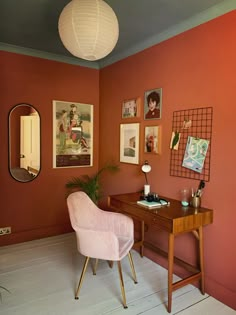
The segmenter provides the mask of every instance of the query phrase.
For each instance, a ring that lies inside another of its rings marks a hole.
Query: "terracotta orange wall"
[[[236,24],[236,15],[235,11],[202,25],[99,71],[92,69],[5,52],[0,52],[0,102],[1,110],[0,121],[1,149],[0,162],[1,196],[0,226],[12,226],[12,234],[0,237],[0,245],[8,244],[71,231],[65,201],[65,183],[72,175],[92,174],[109,159],[119,162],[119,124],[125,122],[121,120],[121,106],[123,100],[140,96],[142,100],[146,90],[163,87],[163,119],[154,122],[144,121],[141,116],[138,120],[141,126],[141,143],[143,139],[144,126],[159,123],[162,128],[162,151],[160,155],[143,154],[143,145],[140,151],[140,164],[147,158],[152,166],[149,180],[153,190],[160,194],[179,199],[178,190],[185,186],[197,186],[196,181],[169,176],[170,152],[169,148],[173,111],[198,107],[212,106],[214,110],[211,167],[211,179],[206,185],[203,200],[203,205],[214,209],[214,224],[204,228],[206,279],[207,292],[236,309],[236,298],[235,291],[236,275],[235,271],[236,259],[235,243],[236,233],[235,229],[236,213],[234,206],[234,185],[236,173],[234,165],[236,151],[234,141],[236,108],[234,99],[236,64],[235,56],[236,50],[235,34]],[[88,168],[52,169],[52,103],[54,99],[94,104],[94,166]],[[39,112],[41,117],[42,169],[37,179],[29,183],[19,183],[12,179],[8,171],[8,113],[12,107],[20,102],[32,104]],[[107,194],[136,191],[143,187],[144,179],[140,166],[122,163],[120,172],[115,175],[106,174],[103,179],[104,189]],[[176,241],[176,255],[191,261],[195,261],[195,253],[191,237],[179,236]],[[167,245],[167,235],[150,230],[146,238],[165,249]],[[164,265],[160,258],[147,251],[145,254]]]
[[[163,195],[179,199],[178,191],[184,187],[197,187],[197,181],[169,176],[170,154],[169,146],[172,128],[172,119],[173,111],[201,107],[213,106],[213,128],[210,182],[207,182],[203,198],[203,206],[214,209],[214,223],[204,228],[206,281],[207,292],[236,309],[236,274],[235,270],[236,262],[235,242],[236,238],[236,214],[234,197],[236,173],[235,164],[236,148],[234,144],[236,108],[235,104],[236,42],[235,38],[236,22],[236,10],[195,28],[105,68],[100,71],[100,132],[99,163],[103,163],[111,155],[119,163],[119,133],[120,123],[131,122],[121,119],[122,100],[138,97],[142,98],[141,117],[134,122],[140,122],[141,132],[140,164],[147,158],[152,167],[149,179],[151,186],[151,190]],[[112,194],[130,192],[142,189],[144,182],[144,178],[140,171],[140,165],[125,164],[121,162],[121,171],[114,178],[109,175],[104,183],[107,194]],[[163,106],[162,119],[154,121],[144,121],[142,116],[144,91],[161,87],[163,91]],[[143,141],[144,126],[158,123],[162,128],[162,151],[160,155],[144,154]],[[176,240],[176,254],[190,262],[194,261],[194,248],[191,236],[179,236]],[[167,235],[156,231],[149,231],[147,236],[149,240],[167,249]],[[151,258],[164,264],[159,258],[146,251]]]
[[[1,146],[0,163],[0,173],[1,187],[0,192],[1,202],[0,227],[11,226],[13,234],[0,237],[0,245],[20,242],[32,239],[71,231],[65,199],[65,183],[73,176],[84,174],[92,174],[98,169],[99,121],[99,71],[87,68],[6,52],[0,52],[0,104],[1,108],[0,123]],[[93,104],[94,108],[94,167],[63,169],[52,169],[52,100],[60,100]],[[32,104],[39,112],[41,119],[41,172],[35,180],[29,183],[19,183],[12,178],[8,171],[8,113],[13,106],[22,102]]]

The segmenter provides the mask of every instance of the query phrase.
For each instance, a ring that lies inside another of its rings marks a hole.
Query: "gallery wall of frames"
[[[212,131],[213,107],[204,107],[191,109],[173,111],[172,132],[170,135],[170,175],[174,176],[206,181],[210,181],[210,166],[211,144]],[[120,124],[120,162],[135,164],[139,164],[139,152],[154,154],[160,154],[161,132],[161,128],[160,121],[162,117],[162,87],[157,89],[149,90],[144,93],[143,103],[141,97],[136,97],[123,101],[122,108],[122,124]],[[141,125],[140,120],[145,122],[145,126]]]
[[[145,153],[156,154],[160,154],[160,122],[162,110],[162,88],[158,88],[149,90],[144,93],[144,98],[138,97],[131,98],[123,101],[122,108],[122,120],[124,123],[120,124],[120,162],[135,164],[139,164],[139,153],[141,149]],[[140,126],[140,120],[142,117],[147,125],[143,126]]]

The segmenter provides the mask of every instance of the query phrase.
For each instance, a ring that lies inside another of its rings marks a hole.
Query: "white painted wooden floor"
[[[118,273],[116,263],[111,270],[106,261],[100,261],[96,276],[93,276],[90,266],[88,268],[80,294],[80,300],[74,300],[74,291],[79,278],[84,259],[77,251],[74,232],[62,235],[4,247],[0,248],[0,285],[10,289],[10,294],[1,290],[2,300],[0,304],[0,314],[5,315],[97,315],[105,314],[124,315],[135,315],[139,314],[150,315],[167,315],[166,307],[167,295],[167,271],[163,268],[146,258],[141,258],[137,252],[132,252],[138,280],[138,284],[134,284],[131,276],[129,263],[127,257],[122,261],[123,273],[125,284],[128,309],[124,309],[121,303],[121,297]],[[236,312],[208,295],[203,296],[195,287],[189,285],[174,292],[172,306],[172,314],[185,315],[229,315],[236,314]]]

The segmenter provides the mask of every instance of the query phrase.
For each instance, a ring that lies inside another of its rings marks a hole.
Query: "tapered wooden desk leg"
[[[203,226],[199,227],[199,250],[200,266],[201,274],[200,289],[203,295],[204,293],[205,295],[205,280],[204,263],[204,253],[203,236]]]
[[[144,236],[145,230],[144,232],[145,226],[144,221],[141,221],[141,238],[142,244],[140,248],[140,254],[142,258],[144,255]]]
[[[169,236],[168,253],[168,307],[167,309],[169,313],[171,312],[172,302],[172,291],[173,275],[173,271],[174,253],[174,234],[170,233]]]

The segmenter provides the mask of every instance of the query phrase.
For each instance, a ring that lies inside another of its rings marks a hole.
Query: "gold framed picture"
[[[160,126],[146,126],[145,129],[145,143],[144,152],[147,153],[152,153],[156,154],[160,153]]]
[[[132,118],[139,117],[140,113],[140,98],[132,98],[134,99],[125,100],[123,101],[122,108],[122,118],[124,119],[128,118]]]

